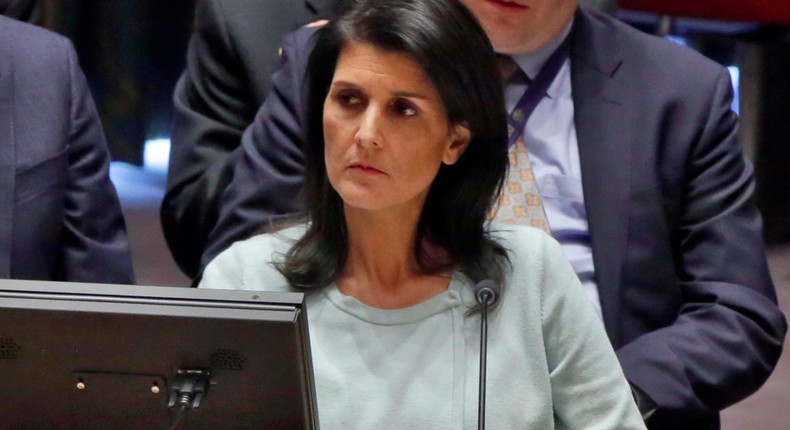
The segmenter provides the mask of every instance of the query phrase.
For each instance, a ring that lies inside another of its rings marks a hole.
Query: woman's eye
[[[354,94],[350,93],[341,92],[336,97],[339,103],[343,106],[355,106],[361,104],[361,98]]]
[[[406,102],[400,101],[396,101],[393,106],[394,111],[399,114],[405,116],[414,116],[417,114],[417,110],[410,104]]]

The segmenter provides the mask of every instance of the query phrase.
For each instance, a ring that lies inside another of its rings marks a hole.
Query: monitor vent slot
[[[231,349],[217,349],[212,355],[210,360],[213,368],[217,369],[234,370],[243,370],[247,361],[247,359],[240,351]]]
[[[22,348],[11,338],[0,338],[0,359],[13,359],[17,358],[19,352]]]

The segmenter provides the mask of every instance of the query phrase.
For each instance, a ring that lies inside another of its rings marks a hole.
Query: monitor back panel
[[[0,372],[3,382],[0,389],[0,429],[168,429],[174,414],[167,406],[174,375],[183,370],[209,371],[211,383],[199,407],[186,413],[178,429],[317,429],[314,391],[304,310],[298,305],[260,303],[235,292],[220,293],[227,301],[207,300],[199,290],[180,290],[174,299],[158,289],[148,297],[108,295],[68,296],[54,292],[27,294],[3,289],[0,282]]]

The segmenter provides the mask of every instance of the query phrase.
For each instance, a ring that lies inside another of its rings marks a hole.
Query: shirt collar
[[[575,18],[570,20],[564,29],[547,43],[535,50],[522,54],[513,55],[512,58],[518,64],[521,69],[530,79],[534,79],[553,53],[562,43],[571,31]]]

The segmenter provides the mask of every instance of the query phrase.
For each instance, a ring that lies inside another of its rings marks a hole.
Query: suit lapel
[[[0,278],[10,278],[11,272],[12,229],[15,186],[15,159],[14,110],[15,98],[13,80],[13,64],[14,60],[11,50],[6,42],[8,35],[5,28],[0,28]]]
[[[571,56],[572,66],[572,88],[584,194],[591,239],[596,276],[604,322],[612,343],[617,345],[619,340],[618,320],[621,292],[620,283],[627,243],[628,219],[627,199],[630,191],[630,140],[632,133],[628,126],[627,113],[618,94],[618,71],[622,63],[618,42],[607,26],[586,12],[579,10],[576,16]]]

